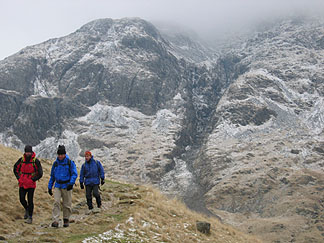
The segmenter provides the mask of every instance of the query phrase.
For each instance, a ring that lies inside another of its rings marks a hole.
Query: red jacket
[[[36,188],[36,180],[38,180],[42,177],[43,173],[42,168],[40,162],[36,157],[36,153],[35,155],[34,151],[29,161],[26,161],[26,157],[25,155],[21,158],[15,163],[13,171],[19,183],[19,187],[23,187],[25,189],[32,188]]]

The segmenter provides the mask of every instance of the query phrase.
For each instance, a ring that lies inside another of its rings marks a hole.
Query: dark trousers
[[[96,198],[96,202],[99,209],[101,206],[101,199],[99,191],[99,185],[86,185],[86,194],[87,204],[89,209],[93,209],[92,199],[92,195]]]
[[[25,189],[22,187],[20,187],[19,190],[19,196],[20,202],[25,209],[26,210],[27,210],[30,217],[32,217],[33,213],[34,205],[33,200],[35,188],[31,188]],[[27,201],[26,200],[26,193],[27,195]],[[28,204],[27,202],[28,201]]]

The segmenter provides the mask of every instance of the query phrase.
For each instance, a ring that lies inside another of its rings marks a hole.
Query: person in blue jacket
[[[86,187],[86,195],[87,203],[89,210],[93,210],[92,198],[92,194],[96,199],[97,207],[100,208],[101,206],[101,199],[99,191],[99,184],[103,185],[105,183],[104,178],[105,180],[105,175],[103,167],[100,161],[95,160],[92,155],[90,151],[86,151],[85,154],[85,163],[82,165],[80,175],[80,185],[81,189],[84,189],[84,184]]]
[[[69,219],[71,214],[72,198],[72,190],[78,175],[75,163],[71,160],[69,158],[66,154],[65,145],[59,145],[57,152],[57,158],[54,162],[51,171],[50,179],[48,185],[48,192],[52,197],[53,193],[52,188],[55,181],[54,190],[54,197],[53,216],[53,220],[52,227],[59,227],[60,207],[60,202],[62,197],[63,213],[63,226],[68,228],[69,224]]]

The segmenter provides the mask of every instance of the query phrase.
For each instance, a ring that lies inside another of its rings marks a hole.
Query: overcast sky
[[[0,29],[1,33],[0,60],[19,51],[21,49],[27,46],[40,43],[51,38],[60,37],[69,34],[88,22],[95,19],[104,18],[140,17],[149,21],[163,20],[163,21],[186,25],[202,35],[220,32],[227,28],[247,24],[269,16],[280,14],[284,14],[296,11],[316,10],[324,13],[324,0],[0,0]]]

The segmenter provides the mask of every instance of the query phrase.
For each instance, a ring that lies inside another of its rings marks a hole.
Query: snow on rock
[[[34,147],[34,151],[35,151],[38,157],[55,159],[57,156],[57,151],[58,145],[63,145],[66,147],[66,151],[69,156],[72,161],[73,159],[76,163],[77,162],[76,160],[79,156],[80,148],[77,142],[77,138],[78,136],[75,132],[68,130],[64,130],[60,138],[49,137],[42,141],[41,143]]]
[[[157,112],[159,113],[156,114],[156,118],[154,121],[153,119],[152,128],[155,130],[159,133],[165,134],[169,133],[171,129],[175,131],[178,131],[181,127],[181,125],[179,123],[179,118],[169,110],[164,109]]]
[[[306,124],[312,132],[314,134],[319,134],[323,132],[324,126],[324,99],[323,97],[319,97],[315,102],[311,110],[302,114],[302,115],[304,118]]]
[[[126,128],[129,134],[136,134],[140,127],[139,121],[142,119],[147,119],[148,117],[139,112],[133,111],[123,106],[115,107],[104,105],[98,103],[90,108],[91,110],[86,116],[76,119],[82,122],[87,122],[92,127],[98,127],[108,126],[121,127]]]
[[[176,195],[180,196],[178,195],[184,196],[184,194],[189,187],[191,185],[192,185],[193,180],[193,176],[189,169],[188,170],[187,164],[186,162],[180,159],[174,159],[175,164],[174,169],[165,174],[162,178],[160,184],[161,190],[169,194]]]

